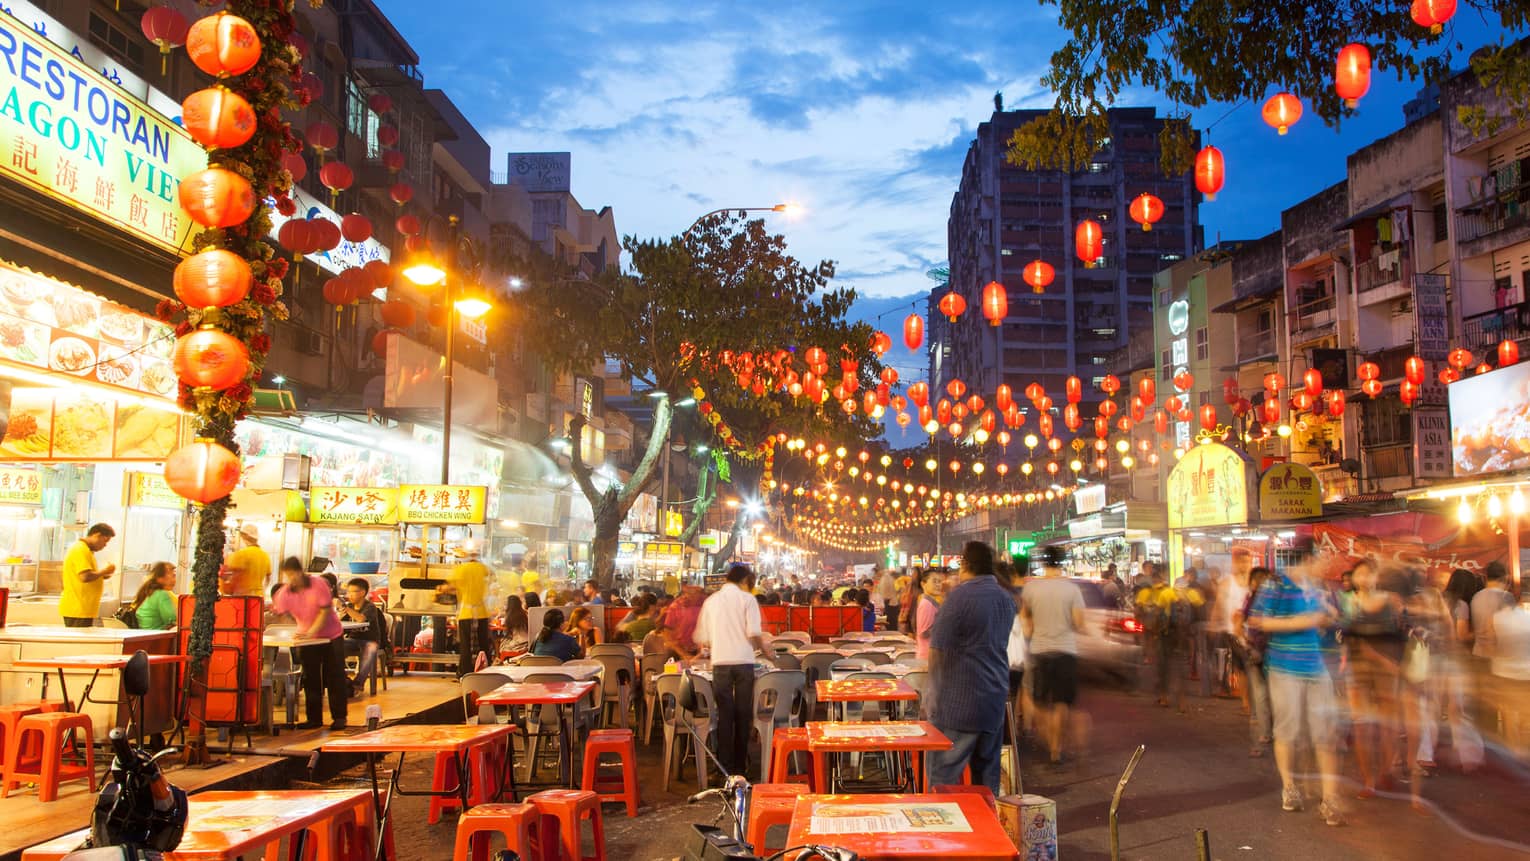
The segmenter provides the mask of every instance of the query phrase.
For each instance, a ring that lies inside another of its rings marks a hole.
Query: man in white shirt
[[[755,678],[754,671],[755,653],[766,649],[758,603],[752,593],[754,575],[748,565],[735,563],[728,567],[725,584],[703,603],[693,636],[694,643],[710,647],[717,718],[717,750],[720,761],[731,775],[742,775],[746,771],[753,718]]]

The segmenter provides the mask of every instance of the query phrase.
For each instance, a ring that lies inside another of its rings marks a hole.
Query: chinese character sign
[[[398,522],[423,524],[481,524],[485,522],[487,488],[482,486],[418,485],[403,485],[398,490]]]
[[[310,494],[309,521],[315,523],[390,525],[398,522],[399,496],[400,490],[391,488],[354,487],[314,487]]]
[[[1259,496],[1259,515],[1261,520],[1274,521],[1312,518],[1322,516],[1322,484],[1309,467],[1294,463],[1278,463],[1271,466],[1260,479]]]
[[[1249,515],[1247,465],[1241,453],[1218,444],[1192,446],[1169,475],[1167,486],[1168,525],[1171,529],[1246,523]]]
[[[42,504],[42,486],[40,473],[34,470],[10,469],[0,469],[0,503],[38,505]]]

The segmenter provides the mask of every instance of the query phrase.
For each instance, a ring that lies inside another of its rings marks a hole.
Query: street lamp
[[[714,215],[733,212],[774,212],[793,215],[801,211],[803,207],[794,203],[781,203],[770,206],[746,207],[727,207],[712,210],[700,216],[682,233],[682,237],[687,236],[706,219]]]

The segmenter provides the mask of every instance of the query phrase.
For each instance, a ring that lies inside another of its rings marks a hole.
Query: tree
[[[718,439],[731,461],[746,460],[775,422],[846,420],[842,411],[783,390],[778,375],[767,389],[741,387],[727,357],[736,353],[769,354],[820,345],[836,357],[844,350],[858,359],[857,382],[869,381],[878,368],[869,358],[870,327],[845,322],[855,291],[827,288],[835,270],[829,261],[808,268],[787,252],[784,237],[767,233],[761,220],[749,221],[740,213],[711,216],[678,238],[643,241],[628,236],[623,244],[631,259],[631,270],[590,279],[537,279],[523,293],[529,345],[554,371],[586,371],[608,361],[616,362],[628,378],[652,388],[653,418],[647,445],[626,483],[598,481],[578,442],[587,419],[577,415],[571,423],[571,472],[595,514],[591,575],[607,584],[613,574],[620,525],[640,494],[650,485],[670,437],[677,401],[706,399],[727,423],[731,435]]]
[[[1439,83],[1452,75],[1452,61],[1465,46],[1453,41],[1450,26],[1438,35],[1412,20],[1409,0],[1341,0],[1319,5],[1258,0],[1042,0],[1058,4],[1061,24],[1072,36],[1052,57],[1051,70],[1041,81],[1057,94],[1052,112],[1017,129],[1011,141],[1010,161],[1031,169],[1076,170],[1088,162],[1108,130],[1105,109],[1129,87],[1138,85],[1159,91],[1184,109],[1262,100],[1278,89],[1295,93],[1322,122],[1336,127],[1349,112],[1333,90],[1334,63],[1340,49],[1353,41],[1368,45],[1376,71],[1394,71],[1400,79]],[[1508,108],[1507,114],[1462,107],[1460,118],[1476,135],[1530,120],[1530,54],[1501,39],[1470,54],[1470,66],[1483,88],[1494,92]],[[1165,124],[1160,140],[1165,174],[1182,174],[1194,161],[1194,139],[1187,116]],[[1530,21],[1530,7],[1521,0],[1463,0],[1460,15],[1473,14],[1500,21],[1504,33],[1522,32]]]

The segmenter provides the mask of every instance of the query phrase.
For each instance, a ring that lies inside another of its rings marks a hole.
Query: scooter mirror
[[[141,697],[146,696],[150,688],[150,668],[148,656],[145,651],[139,649],[128,661],[122,672],[123,687],[127,695],[134,697]]]

